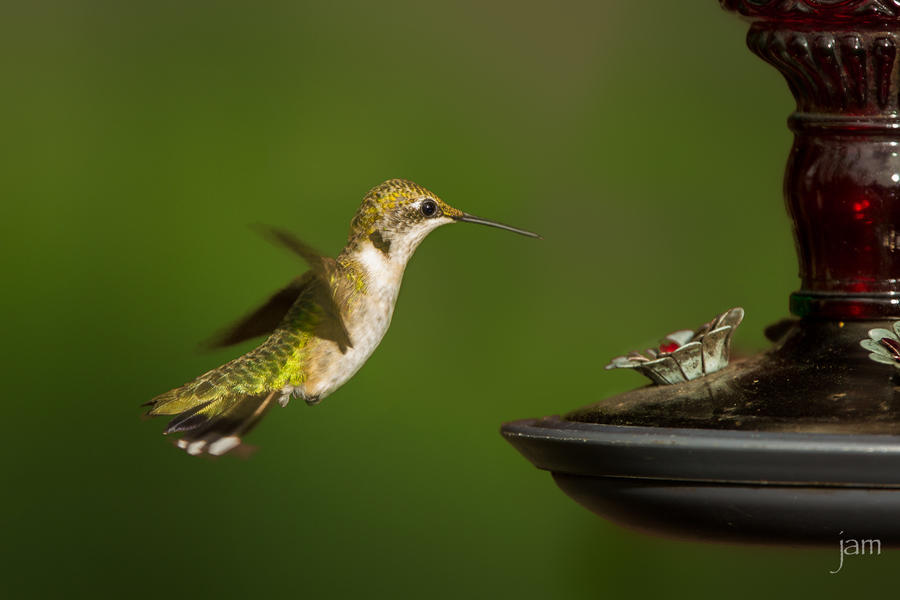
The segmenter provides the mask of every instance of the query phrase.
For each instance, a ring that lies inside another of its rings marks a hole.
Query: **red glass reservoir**
[[[737,11],[753,22],[747,37],[749,49],[782,72],[798,104],[788,122],[795,135],[785,178],[785,196],[796,242],[802,287],[791,296],[791,310],[798,315],[843,320],[900,317],[900,266],[897,229],[900,219],[900,93],[898,49],[900,45],[900,3],[889,0],[721,0],[724,8]]]

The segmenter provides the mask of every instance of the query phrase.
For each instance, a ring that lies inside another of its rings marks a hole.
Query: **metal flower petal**
[[[860,341],[860,346],[871,353],[867,356],[872,360],[884,364],[888,364],[900,369],[900,321],[895,321],[892,325],[892,330],[881,328],[874,328],[868,331],[869,337]]]
[[[658,349],[648,349],[643,354],[636,352],[614,358],[605,368],[634,368],[658,384],[674,384],[692,380],[717,371],[727,366],[729,360],[731,339],[734,331],[743,319],[744,313],[742,308],[736,307],[718,316],[696,330],[682,330],[669,334],[661,343]]]

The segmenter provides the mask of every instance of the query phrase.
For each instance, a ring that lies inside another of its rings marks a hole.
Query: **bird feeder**
[[[660,347],[615,358],[610,367],[636,369],[651,378],[652,384],[558,416],[509,422],[501,428],[506,439],[537,467],[550,471],[559,487],[583,506],[613,521],[656,534],[705,540],[795,545],[836,543],[843,536],[900,542],[900,303],[900,20],[900,3],[895,0],[720,0],[723,9],[737,13],[751,24],[746,41],[751,51],[781,72],[798,104],[788,123],[795,136],[783,184],[799,260],[801,288],[789,296],[792,318],[767,329],[774,347],[759,356],[729,361],[728,349],[743,312],[734,308],[695,330],[674,332]]]

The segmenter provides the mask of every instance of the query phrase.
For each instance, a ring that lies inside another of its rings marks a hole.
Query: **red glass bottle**
[[[900,218],[900,83],[898,79],[900,35],[900,2],[884,0],[721,0],[722,7],[736,11],[753,21],[747,37],[749,49],[782,72],[796,100],[797,109],[788,122],[795,135],[785,178],[785,194],[788,212],[792,220],[803,287],[791,296],[791,309],[796,315],[840,320],[900,317],[900,242],[897,231]]]

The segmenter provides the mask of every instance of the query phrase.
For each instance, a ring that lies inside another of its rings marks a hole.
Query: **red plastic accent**
[[[669,353],[673,352],[681,346],[676,342],[673,341],[668,343],[664,343],[660,345],[659,349],[661,353]]]

